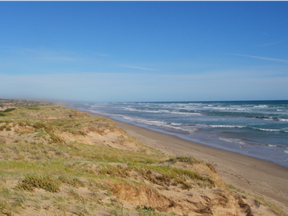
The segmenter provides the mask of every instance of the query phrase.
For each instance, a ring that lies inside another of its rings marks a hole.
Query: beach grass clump
[[[36,188],[40,188],[45,190],[49,192],[53,192],[54,193],[59,191],[60,182],[48,176],[29,175],[27,175],[23,180],[19,181],[16,187],[18,189],[26,190],[28,191],[32,191]]]
[[[119,163],[117,162],[123,163],[127,162],[132,163],[141,163],[145,164],[147,163],[151,164],[160,162],[161,160],[164,156],[162,155],[148,155],[144,153],[140,153],[131,151],[118,149],[107,146],[88,145],[86,144],[76,142],[72,142],[65,145],[59,145],[59,149],[60,148],[64,150],[72,157],[79,157],[84,158],[87,160],[96,162]]]
[[[33,107],[25,107],[26,109],[31,110],[40,110],[40,108],[35,106]]]
[[[180,169],[162,166],[152,166],[141,164],[134,163],[127,166],[123,166],[119,165],[116,166],[108,165],[103,166],[99,169],[98,174],[112,177],[123,178],[129,178],[132,171],[136,172],[145,179],[154,184],[164,186],[168,186],[172,185],[175,186],[180,185],[183,190],[188,190],[192,188],[191,180],[193,184],[203,188],[209,187],[210,188],[214,187],[215,185],[214,181],[208,177],[203,176],[196,172]]]
[[[0,211],[1,215],[13,216],[12,215],[12,208],[9,204],[8,202],[1,200],[0,201]]]
[[[17,109],[15,108],[9,108],[3,111],[3,112],[7,113],[13,111]]]
[[[197,172],[195,172],[188,170],[181,169],[162,166],[146,166],[144,169],[144,173],[142,172],[140,168],[140,172],[146,176],[149,180],[157,184],[164,185],[162,184],[169,186],[170,184],[175,185],[180,184],[182,187],[182,189],[188,189],[192,188],[192,185],[186,181],[191,180],[196,183],[201,187],[207,187],[211,188],[215,186],[215,184],[213,180],[208,177],[203,176],[201,175]],[[152,173],[156,171],[156,175]]]
[[[0,125],[0,131],[3,131],[6,127],[6,125],[2,125],[1,127]]]
[[[178,156],[180,157],[176,157],[176,160],[180,162],[183,162],[191,164],[199,163],[199,160],[196,159],[192,157],[184,157]]]
[[[11,131],[11,127],[9,125],[7,128],[6,126],[6,131]]]
[[[73,128],[68,128],[67,125],[66,128],[61,129],[63,130],[61,131],[66,132],[76,135],[86,136],[88,134],[86,133],[85,132],[80,130],[76,130]]]
[[[129,172],[131,171],[131,167],[125,167],[120,165],[116,166],[108,165],[104,165],[106,166],[103,166],[99,169],[98,174],[111,176],[115,177],[126,178],[128,175],[129,177]]]
[[[51,128],[48,128],[46,124],[42,122],[35,122],[34,124],[33,122],[33,127],[36,129],[44,129],[48,130]]]
[[[179,157],[174,157],[167,160],[167,162],[174,164],[177,162],[181,162],[191,164],[191,165],[196,164],[201,162],[193,157],[177,156]]]
[[[142,207],[138,206],[136,209],[139,214],[139,216],[157,216],[162,214],[157,213],[152,207],[148,206],[144,206]]]
[[[58,177],[58,180],[65,184],[67,184],[77,188],[80,187],[84,187],[85,185],[85,183],[77,178],[76,177],[71,179],[70,179],[65,176],[62,175]]]
[[[49,135],[52,143],[59,143],[57,144],[65,143],[65,141],[58,136],[51,132],[48,132],[46,131]]]
[[[217,173],[217,172],[215,168],[211,163],[207,162],[205,163],[206,165],[212,172]]]

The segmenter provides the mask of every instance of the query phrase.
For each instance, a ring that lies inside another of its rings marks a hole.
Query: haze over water
[[[145,102],[123,103],[85,103],[73,105],[74,108],[109,116],[114,119],[130,123],[153,130],[170,134],[175,135],[181,138],[210,146],[235,152],[270,161],[288,168],[288,101],[229,101],[225,102]]]

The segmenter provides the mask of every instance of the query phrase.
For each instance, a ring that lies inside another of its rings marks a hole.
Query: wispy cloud
[[[40,57],[39,59],[43,60],[52,61],[65,61],[74,62],[79,61],[82,59],[80,58],[74,58],[66,56],[53,56],[49,57]]]
[[[129,65],[119,65],[122,67],[134,69],[140,70],[151,71],[158,71],[160,70],[148,68],[135,66]]]
[[[231,54],[233,55],[247,57],[252,58],[265,60],[272,61],[287,63],[288,63],[288,60],[282,59],[278,59],[265,57],[255,56],[248,55],[236,54]]]
[[[269,46],[281,43],[282,42],[284,41],[282,40],[280,41],[269,43],[257,45],[255,46]]]
[[[35,58],[39,60],[52,61],[69,61],[69,62],[73,61],[74,62],[84,60],[81,58],[79,58],[77,54],[69,51],[61,50],[54,50],[42,48],[34,48],[18,47],[6,46],[7,52],[12,53],[15,58],[21,56],[25,57],[26,58]]]

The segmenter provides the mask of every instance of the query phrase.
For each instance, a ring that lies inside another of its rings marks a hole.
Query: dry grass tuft
[[[19,182],[18,183],[16,187],[17,189],[21,189],[29,191],[33,191],[36,188],[40,188],[45,190],[49,192],[53,192],[54,193],[59,191],[59,188],[60,182],[48,176],[47,176],[28,175],[24,178],[24,179]]]
[[[72,186],[77,188],[79,187],[83,187],[85,186],[84,182],[78,179],[79,178],[68,179],[67,177],[63,176],[59,176],[58,179],[59,180],[63,183],[68,184]]]

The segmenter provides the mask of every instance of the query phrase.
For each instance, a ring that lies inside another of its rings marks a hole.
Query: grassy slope
[[[0,112],[0,213],[4,215],[163,215],[185,214],[190,215],[210,215],[216,212],[234,205],[238,215],[251,215],[252,201],[232,187],[228,190],[212,166],[195,159],[182,157],[170,158],[161,153],[144,146],[138,141],[128,136],[123,130],[116,128],[114,122],[108,119],[98,118],[91,118],[86,114],[49,103],[14,100],[0,100],[1,104],[16,108],[10,108]],[[262,201],[260,206],[278,215],[286,215],[276,207]],[[219,197],[225,197],[227,203],[219,205]],[[204,197],[203,193],[210,194],[208,199]],[[184,198],[180,201],[174,198],[177,196]],[[217,203],[212,205],[213,199],[214,196]]]

